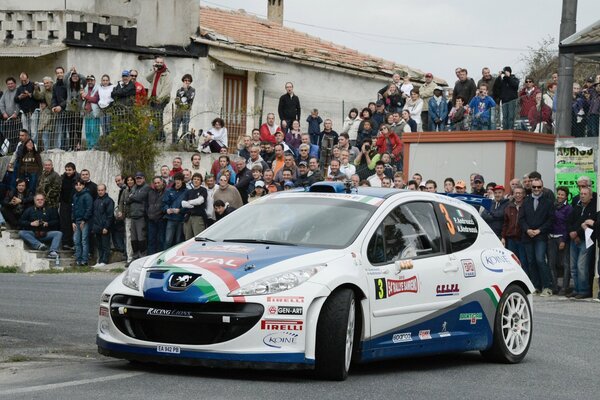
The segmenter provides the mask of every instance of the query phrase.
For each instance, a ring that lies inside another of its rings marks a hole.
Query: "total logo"
[[[292,346],[296,345],[298,340],[299,334],[291,332],[276,332],[266,335],[263,339],[263,343],[267,346],[280,349],[285,346]]]

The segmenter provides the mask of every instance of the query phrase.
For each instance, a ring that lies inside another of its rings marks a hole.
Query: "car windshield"
[[[352,243],[377,207],[356,201],[300,195],[296,197],[290,197],[284,196],[264,199],[244,206],[204,231],[199,235],[203,240],[226,241],[256,242],[268,244],[277,244],[332,248],[344,248]]]

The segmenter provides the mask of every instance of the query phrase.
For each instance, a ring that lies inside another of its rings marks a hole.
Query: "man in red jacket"
[[[275,135],[276,132],[282,132],[280,126],[275,123],[275,116],[272,112],[267,115],[267,121],[260,126],[260,138],[261,142],[269,142],[274,145],[276,144]]]
[[[541,92],[535,85],[531,77],[527,77],[525,81],[525,86],[520,90],[519,94],[520,116],[521,120],[527,119],[529,114],[530,109],[535,107],[536,103],[536,94]],[[524,127],[525,121],[521,121],[521,129],[526,130]]]

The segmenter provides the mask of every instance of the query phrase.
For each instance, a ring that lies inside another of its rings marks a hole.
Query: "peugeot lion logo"
[[[181,273],[175,273],[170,276],[168,285],[170,290],[178,291],[182,291],[187,289],[201,274]]]

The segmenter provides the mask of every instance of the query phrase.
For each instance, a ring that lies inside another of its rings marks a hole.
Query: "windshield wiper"
[[[215,242],[215,240],[205,237],[195,237],[195,241],[204,242]]]
[[[286,242],[270,240],[252,239],[245,239],[242,238],[238,239],[224,239],[223,242],[231,242],[248,243],[267,244],[276,245],[293,246],[297,246],[297,244]]]

